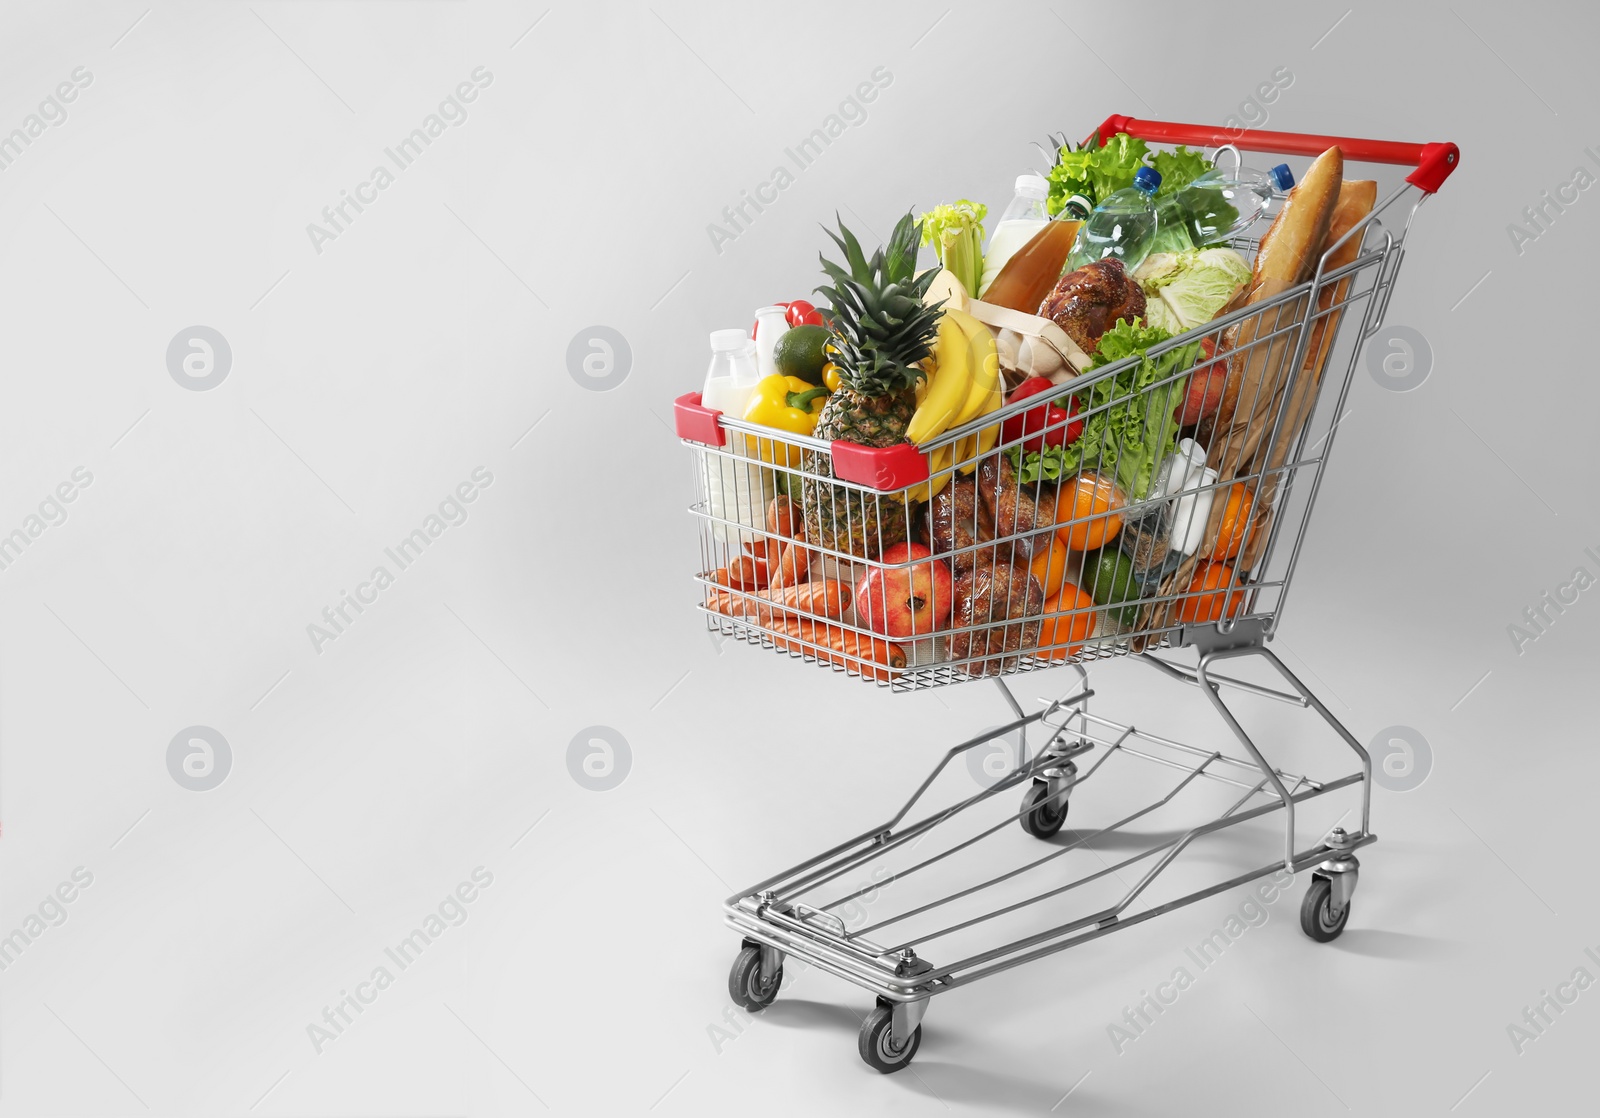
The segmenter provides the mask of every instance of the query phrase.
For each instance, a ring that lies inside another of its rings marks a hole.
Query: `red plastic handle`
[[[1261,130],[1235,129],[1144,120],[1122,115],[1109,116],[1097,131],[1103,142],[1119,131],[1147,141],[1203,147],[1231,144],[1243,150],[1314,156],[1337,145],[1346,159],[1362,162],[1408,165],[1416,168],[1405,180],[1428,193],[1435,193],[1459,163],[1459,150],[1454,143],[1431,143],[1423,144]]]

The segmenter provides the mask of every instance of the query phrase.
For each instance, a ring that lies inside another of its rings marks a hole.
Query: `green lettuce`
[[[1147,165],[1154,167],[1163,178],[1156,197],[1169,197],[1212,168],[1213,164],[1199,151],[1180,145],[1173,151],[1151,151],[1145,142],[1126,133],[1117,133],[1101,147],[1098,132],[1082,148],[1064,147],[1059,150],[1057,163],[1048,176],[1050,185],[1046,211],[1053,217],[1061,212],[1070,196],[1081,195],[1094,207],[1118,190],[1131,186],[1139,167]]]
[[[1151,325],[1160,325],[1179,333],[1210,321],[1242,285],[1251,279],[1251,266],[1232,248],[1217,247],[1174,253],[1152,253],[1132,275],[1147,297],[1147,322]]]
[[[1069,445],[1025,452],[1019,445],[1007,451],[1021,483],[1062,480],[1088,468],[1113,479],[1130,502],[1144,499],[1162,460],[1176,449],[1178,427],[1173,414],[1184,398],[1187,376],[1169,379],[1191,367],[1201,351],[1197,341],[1150,358],[1145,351],[1174,336],[1165,329],[1123,319],[1102,336],[1087,373],[1138,354],[1142,358],[1114,377],[1105,378],[1076,394],[1086,418],[1082,436]]]
[[[1098,131],[1082,148],[1068,146],[1060,149],[1056,166],[1051,169],[1048,177],[1050,185],[1046,211],[1053,217],[1059,213],[1072,195],[1081,195],[1093,206],[1097,206],[1109,195],[1132,184],[1135,173],[1144,163],[1149,150],[1145,142],[1126,133],[1116,133],[1101,147]]]
[[[1189,149],[1181,144],[1172,151],[1156,151],[1150,157],[1150,163],[1163,178],[1157,196],[1173,194],[1191,183],[1202,174],[1212,169],[1213,163],[1205,157],[1202,151]]]

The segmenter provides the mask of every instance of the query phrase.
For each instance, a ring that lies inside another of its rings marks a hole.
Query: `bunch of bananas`
[[[919,444],[930,442],[946,431],[998,410],[1004,404],[1004,387],[1000,376],[995,338],[989,328],[965,311],[947,306],[939,322],[933,369],[905,435],[909,441]],[[1000,434],[998,423],[929,452],[930,480],[911,492],[912,500],[928,500],[950,481],[952,463],[959,463],[962,473],[972,473],[978,456],[993,448]]]

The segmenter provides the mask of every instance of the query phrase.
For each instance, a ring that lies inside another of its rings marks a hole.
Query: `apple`
[[[1221,360],[1210,363],[1190,374],[1184,400],[1175,411],[1174,418],[1180,427],[1196,423],[1217,411],[1224,393],[1227,380],[1227,360]]]
[[[898,543],[884,550],[881,559],[884,566],[873,565],[858,582],[855,592],[856,611],[863,625],[875,632],[897,638],[931,634],[944,625],[950,614],[953,601],[953,581],[950,569],[943,561],[930,559],[932,552],[924,544]]]

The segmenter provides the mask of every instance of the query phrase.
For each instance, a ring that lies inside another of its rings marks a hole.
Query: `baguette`
[[[1279,290],[1307,280],[1314,269],[1317,256],[1323,249],[1342,183],[1343,159],[1341,150],[1335,145],[1318,157],[1299,184],[1290,191],[1287,201],[1260,244],[1253,268],[1252,292],[1271,280],[1281,283]]]
[[[1292,388],[1277,441],[1268,457],[1263,446],[1243,472],[1252,473],[1279,468],[1286,458],[1290,445],[1309,417],[1310,410],[1352,281],[1348,276],[1320,288],[1316,305],[1318,316],[1313,325],[1301,373]],[[1317,254],[1327,251],[1369,214],[1376,202],[1377,182],[1370,180],[1347,180],[1342,183],[1327,233]],[[1356,234],[1330,253],[1323,270],[1325,275],[1349,264],[1358,256],[1363,238]],[[1270,511],[1279,475],[1269,473],[1255,502],[1254,519],[1263,523]],[[1259,548],[1246,548],[1246,555],[1252,559]],[[1258,541],[1266,538],[1264,530],[1251,538]],[[1242,570],[1253,564],[1242,563]]]
[[[1232,354],[1223,396],[1213,422],[1207,463],[1218,469],[1223,482],[1236,475],[1242,465],[1254,457],[1269,425],[1265,418],[1288,377],[1298,333],[1293,327],[1304,321],[1308,301],[1302,297],[1242,320],[1231,340]],[[1326,237],[1342,180],[1343,159],[1339,147],[1332,147],[1318,157],[1299,186],[1295,187],[1259,247],[1246,306],[1262,303],[1305,281],[1313,270]]]

